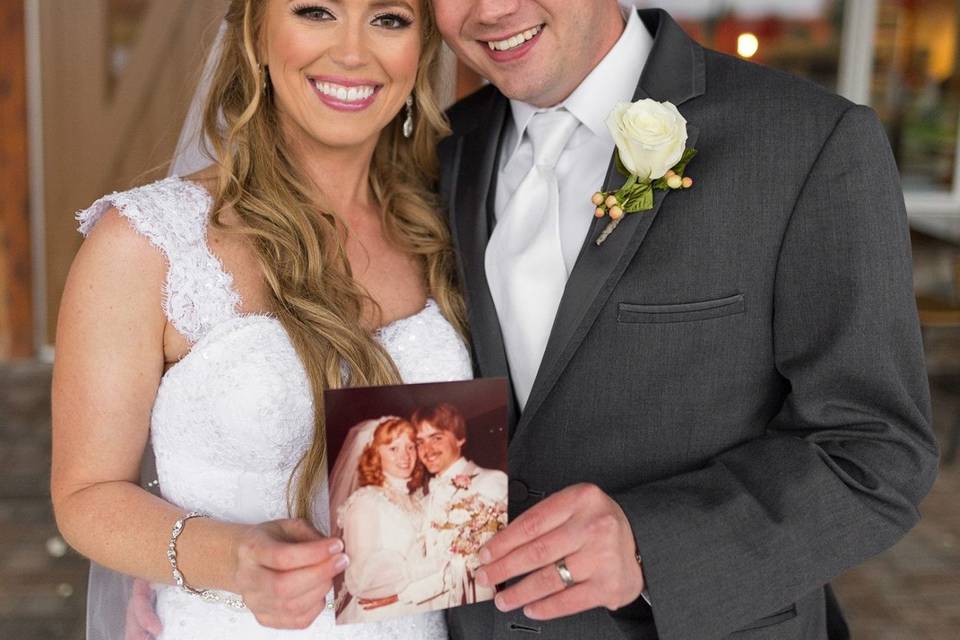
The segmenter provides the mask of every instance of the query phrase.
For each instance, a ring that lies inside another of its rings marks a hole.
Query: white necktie
[[[525,130],[533,145],[534,164],[499,217],[485,254],[485,268],[490,289],[503,331],[505,346],[514,386],[521,409],[525,406],[538,371],[563,292],[567,278],[559,230],[559,197],[556,166],[566,145],[579,124],[576,118],[566,110],[560,110],[535,114]]]

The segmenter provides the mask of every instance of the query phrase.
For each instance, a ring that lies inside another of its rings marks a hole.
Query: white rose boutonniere
[[[607,118],[607,125],[617,146],[615,158],[617,169],[629,179],[617,192],[597,192],[591,200],[596,207],[595,214],[598,218],[610,215],[611,220],[595,243],[599,246],[608,238],[625,214],[646,211],[653,208],[654,190],[692,188],[693,179],[684,175],[685,168],[697,153],[695,149],[687,148],[687,123],[674,104],[644,99],[633,103],[619,103]]]

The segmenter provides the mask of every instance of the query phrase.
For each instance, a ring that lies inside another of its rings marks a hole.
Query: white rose
[[[675,106],[669,102],[660,102],[650,99],[644,99],[634,103],[618,103],[609,116],[606,123],[616,143],[622,163],[632,173],[656,181],[680,161],[686,148],[687,134],[686,121]]]

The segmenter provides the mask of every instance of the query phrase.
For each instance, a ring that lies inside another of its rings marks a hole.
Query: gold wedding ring
[[[569,588],[575,585],[576,583],[573,578],[571,573],[565,563],[565,559],[561,559],[554,564],[565,588]]]

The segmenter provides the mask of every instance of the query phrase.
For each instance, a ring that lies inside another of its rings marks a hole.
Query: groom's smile
[[[418,456],[430,473],[436,475],[441,473],[460,458],[465,440],[459,439],[451,432],[443,429],[439,429],[428,422],[423,422],[418,425],[418,430],[416,439]]]
[[[539,40],[545,25],[541,24],[536,26],[503,38],[493,38],[487,41],[488,55],[497,62],[507,62],[521,58],[534,47]]]
[[[500,89],[507,97],[546,108],[564,101],[614,45],[623,30],[624,17],[616,0],[453,0],[433,0],[437,24],[445,40],[461,60]]]

